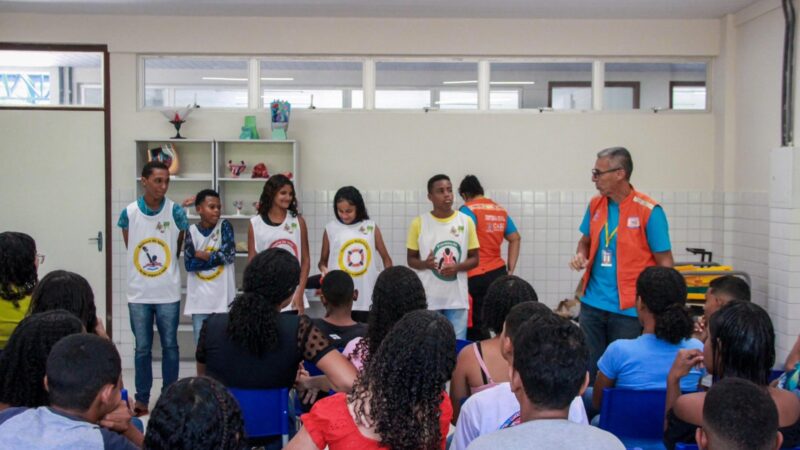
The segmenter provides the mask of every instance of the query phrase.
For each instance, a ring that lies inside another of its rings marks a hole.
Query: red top
[[[375,449],[386,449],[378,441],[368,438],[361,434],[347,407],[345,393],[338,393],[332,396],[327,397],[315,403],[310,412],[301,416],[303,425],[318,448],[323,449],[327,446],[329,450],[352,449],[364,450]],[[442,439],[440,447],[444,450],[453,412],[449,396],[443,391],[443,399],[440,405],[441,413],[439,421]]]

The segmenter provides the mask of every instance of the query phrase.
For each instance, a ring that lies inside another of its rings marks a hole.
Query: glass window
[[[144,67],[144,107],[184,107],[193,103],[202,107],[243,108],[248,107],[248,59],[223,59],[176,57],[144,57],[143,61]]]
[[[706,110],[706,87],[704,82],[671,82],[671,94],[670,105],[672,109],[681,110]]]
[[[0,50],[0,105],[7,106],[74,106],[103,107],[102,85],[103,81],[103,52],[73,52]]]
[[[414,109],[435,106],[445,109],[477,109],[477,63],[469,62],[376,62],[376,84],[375,105],[376,109]]]
[[[623,101],[622,96],[626,99],[631,95],[631,91],[621,89],[606,95],[604,99],[604,109],[653,109],[706,109],[705,90],[707,71],[707,62],[637,62],[635,63],[606,63],[605,68],[605,79],[607,83],[620,83],[628,86],[639,85],[639,102]],[[682,87],[694,86],[695,90],[678,91],[679,98],[677,104],[673,104],[676,83]],[[699,97],[702,97],[702,107],[697,107],[700,103]],[[681,86],[682,82],[689,84]],[[693,102],[689,97],[694,98]]]
[[[276,98],[289,101],[293,108],[323,108],[327,109],[356,108],[363,108],[363,101],[359,107],[352,101],[351,92],[362,87],[362,63],[351,61],[305,61],[265,60],[260,63],[260,72],[262,92],[262,104],[267,104]]]
[[[591,109],[591,94],[592,62],[558,62],[554,63],[546,62],[492,62],[490,66],[490,108],[506,108],[508,104],[495,103],[492,99],[496,92],[509,97],[509,88],[517,89],[519,99],[517,108],[528,109],[535,109],[549,107],[556,109]],[[576,89],[588,82],[588,96],[583,89]],[[577,81],[581,86],[574,86]],[[561,84],[569,82],[574,84]]]

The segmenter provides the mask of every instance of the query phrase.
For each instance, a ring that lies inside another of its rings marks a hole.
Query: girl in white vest
[[[300,281],[292,301],[282,312],[295,310],[302,315],[309,304],[304,292],[310,268],[307,229],[304,219],[298,214],[296,195],[292,181],[284,175],[280,174],[271,176],[265,183],[259,202],[258,215],[251,218],[248,233],[248,261],[255,257],[258,253],[267,249],[277,247],[285,249],[294,255],[300,263],[301,268]]]
[[[336,220],[330,221],[325,227],[320,258],[318,266],[324,277],[329,270],[342,270],[352,277],[357,296],[352,307],[352,319],[366,324],[368,312],[370,308],[373,290],[379,271],[376,261],[375,250],[380,255],[384,269],[392,266],[392,261],[385,246],[381,233],[374,221],[370,220],[363,198],[359,191],[353,185],[340,188],[336,193],[333,201]]]

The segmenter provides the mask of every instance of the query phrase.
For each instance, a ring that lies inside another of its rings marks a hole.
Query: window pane
[[[632,87],[612,87],[606,86],[604,89],[604,109],[609,110],[630,110],[638,107],[636,104],[636,90]]]
[[[313,107],[318,108],[349,108],[354,107],[349,95],[353,90],[362,88],[362,63],[350,61],[298,61],[266,60],[260,62],[260,71],[263,104],[268,104],[272,99],[279,98],[289,101],[293,108],[309,108],[313,97]]]
[[[516,90],[510,91],[490,90],[490,109],[520,109],[520,91]]]
[[[556,110],[589,110],[592,106],[592,92],[591,87],[551,87],[552,103],[552,108]]]
[[[0,53],[0,105],[9,106],[80,106],[103,107],[102,85],[103,81],[103,71],[102,66],[103,54],[99,52],[11,51],[3,49]],[[86,91],[82,86],[93,86],[94,91]]]
[[[582,100],[585,94],[579,94],[583,89],[574,90],[574,86],[566,86],[567,83],[573,83],[584,84],[591,81],[592,75],[592,63],[506,63],[490,63],[490,108],[495,108],[491,101],[491,96],[496,92],[507,92],[511,88],[517,89],[519,100],[517,108],[530,109],[542,108],[551,106],[555,109],[591,109],[591,88],[589,88],[588,105]],[[558,102],[549,91],[560,87],[568,87],[570,92],[560,89]],[[552,97],[552,106],[548,102],[548,96]],[[581,98],[572,99],[576,94]]]
[[[691,110],[702,110],[706,109],[706,86],[673,86],[672,91],[672,109]]]
[[[669,63],[650,62],[642,63],[607,63],[605,67],[605,79],[607,83],[624,83],[628,84],[635,83],[639,85],[639,107],[643,109],[657,108],[662,109],[669,109],[673,82],[679,82],[706,83],[707,64],[703,62]],[[621,109],[620,103],[613,99],[610,103],[606,97],[604,101],[604,109]],[[701,109],[705,109],[705,100],[703,105]],[[676,107],[673,109],[686,109]]]
[[[376,62],[376,109],[389,108],[412,109],[434,106],[450,109],[477,109],[477,63],[451,62]],[[447,92],[448,100],[441,99],[442,92]],[[468,101],[471,95],[475,95],[475,101]]]
[[[244,59],[216,59],[173,57],[146,57],[143,61],[144,67],[145,107],[183,107],[195,103],[202,107],[245,108],[248,106],[248,61]]]

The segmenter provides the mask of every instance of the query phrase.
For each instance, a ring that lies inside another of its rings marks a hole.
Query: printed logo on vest
[[[195,272],[196,276],[201,280],[208,282],[212,281],[220,276],[224,271],[223,265],[221,265],[209,270]]]
[[[367,241],[360,238],[354,238],[344,243],[339,253],[338,262],[339,268],[347,273],[352,277],[358,277],[363,275],[368,269],[372,257],[371,250]]]
[[[293,234],[296,230],[298,226],[299,225],[295,222],[294,222],[289,225],[288,223],[284,225],[284,231],[289,232],[287,233]]]
[[[627,220],[627,228],[636,229],[636,228],[640,228],[640,222],[639,217],[629,217]]]
[[[297,246],[292,240],[286,239],[278,239],[270,244],[269,248],[281,248],[288,251],[294,255],[299,261],[300,257]]]
[[[457,241],[448,240],[437,243],[433,250],[434,258],[437,266],[436,270],[432,270],[434,275],[441,280],[450,282],[457,279],[456,275],[447,277],[443,276],[440,271],[445,267],[456,265],[461,260],[462,252],[460,245]]]
[[[164,273],[169,267],[171,262],[171,253],[168,244],[161,239],[154,237],[150,237],[140,242],[135,248],[133,256],[133,263],[139,273],[147,277],[157,277]]]
[[[156,230],[163,234],[164,233],[165,233],[171,224],[171,222],[169,221],[166,221],[162,222],[157,222],[156,225]]]
[[[451,227],[450,232],[454,237],[459,237],[464,231],[464,226],[462,225],[457,226],[459,227],[453,226]]]
[[[375,227],[371,225],[367,226],[362,225],[359,229],[359,232],[365,235],[368,235],[373,232],[374,228]]]

